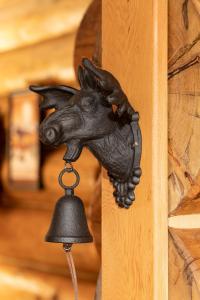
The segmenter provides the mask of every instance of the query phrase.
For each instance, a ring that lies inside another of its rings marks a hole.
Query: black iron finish
[[[67,245],[71,248],[71,244],[76,243],[85,243],[92,242],[93,239],[89,231],[88,227],[84,208],[82,200],[78,197],[74,195],[74,188],[78,185],[79,181],[79,175],[77,171],[72,167],[65,167],[61,172],[59,176],[59,182],[61,186],[65,189],[65,195],[59,199],[56,205],[53,216],[51,224],[48,232],[45,238],[46,241],[49,242],[63,243]],[[71,186],[67,186],[63,183],[62,178],[65,173],[71,173],[72,171],[76,177],[76,182]]]
[[[114,196],[119,206],[127,208],[131,205],[135,198],[134,191],[136,186],[139,182],[141,174],[140,162],[141,154],[141,135],[140,128],[138,124],[139,114],[134,111],[116,78],[109,72],[96,67],[91,61],[85,58],[82,62],[82,66],[79,66],[78,75],[81,89],[79,90],[66,86],[30,86],[31,90],[43,96],[44,100],[41,104],[41,109],[55,108],[55,111],[42,121],[40,128],[40,137],[43,143],[50,145],[57,146],[64,143],[68,147],[63,159],[68,162],[76,161],[80,155],[83,147],[87,147],[96,157],[108,171],[108,174],[114,187]],[[116,105],[116,111],[113,110]]]

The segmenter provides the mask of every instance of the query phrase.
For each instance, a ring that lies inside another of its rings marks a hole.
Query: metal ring
[[[61,187],[65,189],[69,189],[73,190],[76,186],[77,187],[80,181],[80,177],[78,172],[72,167],[73,168],[69,168],[65,167],[60,173],[58,179],[58,181]],[[70,186],[65,185],[62,180],[63,175],[66,173],[71,173],[73,172],[75,174],[76,178],[76,180],[74,184]]]

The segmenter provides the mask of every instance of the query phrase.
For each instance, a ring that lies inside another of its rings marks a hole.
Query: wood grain
[[[195,214],[193,211],[192,214],[178,215],[174,216],[170,216],[168,219],[169,228],[170,227],[174,228],[187,229],[195,229],[195,228],[199,229],[200,227],[200,217],[199,213]]]
[[[200,255],[199,244],[199,223],[200,203],[199,199],[200,191],[200,161],[198,153],[200,145],[200,121],[199,117],[200,103],[200,79],[199,75],[200,65],[198,61],[200,50],[200,26],[199,1],[188,1],[187,7],[185,7],[185,15],[182,14],[182,9],[183,1],[179,1],[169,0],[169,42],[168,46],[169,50],[169,72],[176,70],[182,70],[169,80],[169,185],[169,210],[170,216],[176,216],[173,221],[170,217],[170,226],[179,228],[170,228],[170,235],[169,240],[173,251],[169,251],[169,300],[180,299],[188,300],[195,299],[200,299],[199,272],[199,259]],[[188,65],[196,59],[197,63],[191,66]],[[177,272],[177,280],[173,280],[176,275]],[[184,22],[184,18],[187,18],[187,23]],[[192,227],[194,229],[182,229]],[[183,69],[184,65],[189,67]]]
[[[169,54],[168,60],[170,69],[175,67],[181,62],[183,63],[184,61],[194,55],[199,53],[198,49],[200,41],[199,28],[200,22],[198,13],[192,1],[188,1],[188,20],[189,24],[188,29],[185,28],[183,18],[182,11],[182,7],[183,1],[169,0],[169,23],[168,56]]]
[[[195,294],[199,293],[200,289],[200,257],[199,253],[200,233],[200,229],[178,229],[170,228],[170,234],[176,247],[178,254],[183,258],[184,262],[184,268],[183,273],[184,271],[187,277],[187,284],[191,285],[192,286],[193,284],[193,289]],[[187,297],[185,294],[184,300],[189,300],[194,298]]]
[[[0,14],[0,37],[1,41],[0,48],[0,53],[35,44],[43,41],[61,36],[64,34],[69,34],[76,31],[86,9],[90,2],[90,0],[76,0],[75,2],[63,0],[51,1],[52,0],[41,1],[39,5],[37,0],[15,0],[12,6],[10,1],[1,5]]]
[[[136,200],[130,210],[118,209],[112,196],[112,189],[107,178],[103,177],[102,198],[103,203],[102,214],[102,259],[103,293],[102,298],[107,300],[116,299],[131,300],[136,299],[144,300],[149,299],[168,300],[167,275],[167,151],[167,84],[166,77],[167,71],[166,66],[167,52],[167,10],[166,1],[138,1],[132,0],[124,2],[120,1],[103,0],[102,16],[102,44],[103,48],[102,59],[103,67],[109,70],[118,78],[134,107],[139,111],[141,118],[140,122],[143,136],[143,144],[142,167],[143,173],[141,182],[136,192]]]
[[[185,262],[183,257],[177,252],[177,248],[174,244],[173,240],[169,235],[169,258],[170,256],[169,265],[169,299],[176,300],[187,299],[191,299],[192,288],[190,283],[188,280],[187,275],[185,271]]]
[[[199,198],[200,188],[200,172],[199,174],[200,159],[197,153],[200,146],[200,121],[199,117],[200,103],[200,78],[199,76],[200,64],[196,64],[173,77],[169,82],[169,210],[171,214],[177,214],[176,209],[178,209],[178,213],[181,214],[182,201],[192,204],[191,200]],[[182,1],[169,0],[169,7],[169,71],[191,61],[200,53],[200,16],[194,4],[190,0],[188,3],[188,18],[189,26],[187,30],[184,26],[181,12],[182,8]]]
[[[199,197],[194,199],[188,198],[184,198],[176,208],[175,210],[170,213],[170,216],[187,215],[191,215],[191,219],[193,214],[200,214],[200,199]]]

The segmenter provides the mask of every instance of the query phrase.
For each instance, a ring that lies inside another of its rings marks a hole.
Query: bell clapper
[[[66,255],[68,264],[71,277],[74,291],[74,300],[78,300],[78,285],[76,271],[74,262],[71,250],[73,244],[69,243],[63,243],[63,248]]]
[[[68,243],[63,243],[63,248],[65,252],[67,252],[71,251],[72,245],[74,244]]]

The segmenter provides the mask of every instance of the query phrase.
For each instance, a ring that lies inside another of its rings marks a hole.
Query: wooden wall
[[[169,245],[169,299],[200,300],[199,262],[200,252],[200,224],[199,220],[200,206],[200,179],[199,174],[200,158],[199,154],[200,132],[200,121],[199,117],[200,101],[200,63],[200,8],[199,1],[194,0],[184,1],[169,0],[169,42],[168,46],[169,52],[169,137],[169,219],[170,226]]]
[[[90,0],[70,1],[72,0],[42,1],[39,6],[37,0],[24,1],[20,0],[6,1],[0,0],[0,67],[2,71],[0,77],[1,81],[0,92],[0,122],[1,163],[0,167],[1,187],[0,199],[1,203],[0,210],[0,225],[1,229],[0,242],[0,298],[5,300],[34,299],[73,299],[73,292],[65,257],[61,246],[43,242],[51,219],[52,211],[56,201],[62,194],[57,182],[57,176],[64,165],[62,159],[66,147],[47,151],[42,148],[41,178],[43,185],[43,189],[29,190],[21,190],[11,189],[8,182],[8,167],[6,143],[8,137],[9,119],[9,105],[8,98],[10,93],[17,90],[26,89],[29,84],[52,83],[77,85],[74,69],[74,60],[81,62],[80,58],[74,57],[76,42],[76,37],[80,23],[88,7]],[[81,175],[81,183],[76,193],[84,200],[89,226],[93,228],[99,249],[100,224],[94,213],[95,205],[91,206],[95,201],[99,204],[100,192],[100,183],[99,179],[100,169],[99,164],[86,149],[75,166]],[[73,252],[78,273],[81,300],[93,298],[97,278],[100,265],[100,261],[95,244],[74,246]],[[90,45],[90,55],[94,50],[95,46]],[[89,34],[93,37],[93,31]]]
[[[5,71],[0,74],[1,81],[0,94],[9,92],[18,89],[25,88],[31,82],[52,81],[50,80],[68,83],[75,81],[73,66],[73,62],[76,33],[84,13],[91,1],[89,0],[79,0],[75,1],[68,0],[48,1],[42,1],[38,6],[38,1],[34,0],[30,0],[24,1],[20,0],[14,1],[7,1],[9,2],[0,1],[0,37],[1,41],[0,50],[0,69]]]

